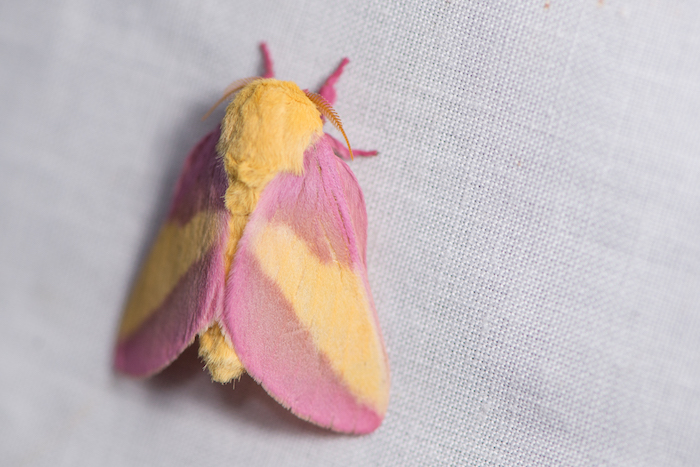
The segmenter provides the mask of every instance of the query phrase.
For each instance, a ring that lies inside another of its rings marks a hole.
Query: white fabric
[[[0,451],[3,465],[92,466],[259,465],[694,466],[700,462],[700,3],[595,0],[506,2],[449,1],[149,2],[34,2],[8,2],[0,8],[0,301],[4,321],[0,326]],[[232,80],[261,72],[259,41],[268,40],[278,76],[315,89],[345,55],[352,59],[338,86],[337,109],[355,148],[380,150],[380,157],[351,162],[367,200],[369,220],[368,269],[392,367],[391,404],[382,428],[365,437],[337,436],[295,419],[247,377],[234,389],[210,382],[192,351],[152,381],[134,381],[114,374],[110,365],[116,328],[130,284],[166,210],[185,153],[222,117],[222,108],[204,123],[199,119]]]

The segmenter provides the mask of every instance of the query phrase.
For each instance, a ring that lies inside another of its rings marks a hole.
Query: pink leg
[[[338,140],[329,134],[326,133],[326,137],[330,139],[331,146],[336,155],[340,156],[342,158],[347,160],[351,159],[350,152],[341,141]],[[353,150],[353,156],[375,156],[379,152],[375,151]]]
[[[319,94],[327,101],[332,105],[335,103],[337,95],[334,87],[343,71],[345,66],[349,63],[349,58],[343,58],[341,62],[337,68],[327,79],[320,89]]]
[[[273,63],[269,51],[265,42],[261,42],[260,47],[263,56],[264,64],[264,73],[262,78],[273,78],[274,76]]]

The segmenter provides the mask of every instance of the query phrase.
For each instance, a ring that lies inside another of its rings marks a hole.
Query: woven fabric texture
[[[313,465],[618,466],[700,466],[700,3],[687,2],[593,0],[463,1],[150,1],[27,1],[0,6],[0,391],[0,450],[4,465],[39,466]],[[113,374],[111,360],[118,321],[132,281],[164,215],[184,156],[224,115],[220,108],[204,123],[199,119],[231,81],[261,72],[260,43],[269,43],[279,77],[316,89],[345,55],[352,60],[338,85],[337,108],[354,148],[380,150],[380,156],[350,163],[365,193],[369,219],[369,274],[392,368],[391,402],[386,420],[377,433],[360,437],[336,435],[294,418],[247,377],[233,387],[211,383],[191,349],[161,375],[141,382]]]

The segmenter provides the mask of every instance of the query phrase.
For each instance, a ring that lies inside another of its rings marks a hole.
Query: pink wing
[[[170,211],[135,284],[128,302],[119,333],[114,364],[118,370],[137,376],[145,376],[155,373],[170,363],[191,343],[198,332],[209,323],[222,307],[225,275],[223,250],[227,237],[228,216],[223,199],[227,184],[227,178],[215,148],[219,138],[219,129],[204,138],[189,154],[177,185]]]
[[[299,416],[322,426],[343,432],[366,433],[375,430],[382,421],[388,403],[389,377],[388,363],[367,278],[365,251],[367,221],[364,200],[355,178],[345,163],[334,156],[331,138],[327,134],[305,152],[305,168],[302,176],[282,174],[273,179],[264,190],[241,238],[226,287],[223,322],[246,369],[272,396]]]

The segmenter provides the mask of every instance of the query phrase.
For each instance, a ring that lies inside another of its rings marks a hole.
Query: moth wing
[[[136,376],[145,376],[155,373],[170,363],[191,343],[198,332],[209,323],[222,307],[225,275],[223,249],[226,245],[228,218],[223,199],[227,184],[227,180],[222,163],[215,150],[220,131],[216,130],[205,137],[188,155],[178,182],[170,210],[134,285],[123,316],[117,342],[115,365],[118,370]]]
[[[363,196],[355,178],[346,164],[334,155],[329,137],[325,136],[305,152],[304,175],[281,174],[271,181],[264,190],[240,240],[227,285],[223,322],[246,369],[273,397],[300,417],[340,432],[368,433],[379,427],[386,411],[389,395],[389,372],[386,354],[368,282],[365,256],[367,219]]]

